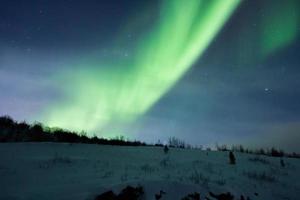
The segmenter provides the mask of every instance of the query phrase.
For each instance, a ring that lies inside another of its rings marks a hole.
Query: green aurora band
[[[293,42],[297,37],[299,30],[300,18],[299,11],[300,5],[300,1],[296,0],[289,0],[283,2],[264,5],[267,13],[261,21],[261,40],[260,42],[262,46],[261,51],[263,57],[267,56],[287,46]]]
[[[89,61],[84,64],[77,67],[71,72],[63,72],[59,75],[56,78],[60,88],[66,96],[62,101],[57,103],[46,109],[41,120],[50,126],[65,128],[78,131],[85,130],[90,134],[113,124],[126,124],[132,122],[151,108],[182,76],[204,52],[229,18],[240,2],[239,0],[190,0],[186,1],[180,0],[171,0],[162,2],[160,14],[157,24],[153,28],[151,32],[147,34],[140,40],[135,48],[134,57],[126,61],[119,60],[106,63],[99,61]],[[113,137],[112,133],[107,132],[100,135],[103,137]]]

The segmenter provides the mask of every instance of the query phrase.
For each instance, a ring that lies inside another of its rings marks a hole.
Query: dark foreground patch
[[[128,186],[122,190],[119,195],[114,194],[114,192],[113,191],[109,191],[101,194],[96,197],[95,200],[141,200],[144,194],[144,191],[142,187],[140,186],[136,187]]]
[[[111,190],[103,193],[100,195],[96,196],[95,200],[142,200],[144,196],[144,190],[142,186],[135,187],[129,186],[128,186],[122,190],[118,195],[116,194],[112,191]],[[242,194],[240,197],[236,198],[230,192],[224,193],[216,194],[212,192],[208,192],[210,193],[203,199],[208,200],[252,200],[248,197],[245,198]],[[189,194],[182,198],[180,199],[183,200],[201,200],[200,193],[196,192]],[[155,199],[158,200],[163,199],[162,197],[168,194],[162,190],[160,190],[160,192],[156,194],[155,195]]]

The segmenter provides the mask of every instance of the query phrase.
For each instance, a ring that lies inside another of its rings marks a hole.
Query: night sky
[[[39,121],[50,127],[59,127],[77,131],[83,130],[101,137],[112,137],[119,135],[148,142],[165,141],[172,135],[194,145],[241,144],[251,147],[276,147],[291,151],[300,151],[300,33],[300,0],[250,0],[246,1],[232,0],[191,0],[187,1],[177,0],[164,1],[158,0],[91,0],[85,1],[59,0],[0,0],[0,115],[9,115],[19,121],[25,120],[29,122]]]

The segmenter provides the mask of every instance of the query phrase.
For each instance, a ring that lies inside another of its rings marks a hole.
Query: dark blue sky
[[[300,150],[297,141],[300,141],[300,80],[299,56],[300,48],[300,14],[298,1],[243,1],[204,53],[175,86],[156,103],[149,111],[132,123],[122,128],[123,133],[136,135],[137,139],[149,141],[165,140],[173,135],[193,144],[211,145],[216,143],[237,144],[241,143],[250,146],[276,146],[289,150]],[[0,10],[0,115],[8,114],[18,120],[33,120],[33,116],[41,112],[50,104],[63,98],[62,91],[56,90],[56,83],[52,76],[64,66],[64,70],[72,70],[74,63],[88,55],[97,54],[98,59],[113,60],[135,47],[136,41],[152,27],[159,15],[160,1],[141,1],[137,0],[123,1],[71,1],[49,1],[45,0],[29,1],[2,0]],[[267,53],[263,53],[266,40],[275,46]],[[282,19],[289,19],[292,23],[277,21]],[[288,15],[296,15],[290,19]]]

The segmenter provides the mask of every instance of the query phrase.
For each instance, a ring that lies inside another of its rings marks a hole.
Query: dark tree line
[[[235,145],[231,146],[231,148],[226,145],[221,145],[221,146],[217,144],[216,147],[217,151],[224,151],[237,152],[251,154],[268,156],[275,157],[287,157],[296,158],[300,158],[300,154],[295,152],[291,153],[284,152],[283,150],[275,149],[277,148],[273,147],[269,149],[262,149],[264,148],[256,149],[252,149],[246,148],[241,145]]]
[[[30,125],[25,122],[18,122],[14,121],[11,117],[7,116],[2,116],[0,119],[0,142],[54,142],[77,143],[99,144],[108,145],[133,146],[145,146],[146,144],[142,142],[136,141],[125,141],[123,137],[123,139],[118,138],[116,139],[109,139],[99,138],[95,136],[93,137],[88,137],[84,134],[80,134],[76,132],[60,129],[56,129],[52,130],[48,128],[44,128],[41,123],[37,123]]]
[[[76,143],[101,144],[106,145],[133,146],[152,146],[163,147],[165,152],[170,150],[168,148],[181,148],[186,149],[192,148],[192,146],[177,138],[173,137],[170,138],[167,146],[162,144],[159,142],[155,144],[147,144],[143,142],[137,141],[131,141],[125,140],[125,138],[121,136],[114,139],[109,139],[99,138],[95,136],[93,137],[87,137],[86,134],[79,133],[62,129],[52,129],[45,127],[40,123],[28,124],[25,122],[18,122],[14,121],[11,117],[7,116],[0,116],[0,142],[53,142]],[[216,145],[217,151],[228,151],[245,153],[252,154],[269,156],[276,157],[285,157],[300,158],[300,154],[294,152],[292,153],[287,153],[281,150],[277,150],[276,148],[266,149],[267,150],[262,149],[250,150],[252,149],[245,148],[241,145],[235,145],[229,148],[225,145]]]

